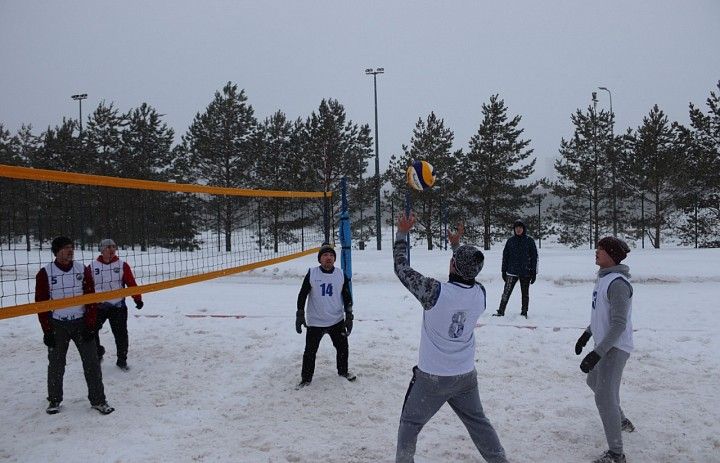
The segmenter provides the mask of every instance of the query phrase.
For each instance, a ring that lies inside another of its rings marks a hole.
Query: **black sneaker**
[[[356,376],[355,374],[349,371],[343,374],[338,372],[339,376],[345,377],[348,381],[355,381],[357,377]]]
[[[127,364],[126,360],[119,360],[121,359],[117,360],[116,365],[121,369],[125,371],[127,371],[129,370],[129,366]]]
[[[311,380],[303,380],[294,388],[297,390],[299,390],[310,385],[311,384]]]
[[[107,402],[105,402],[100,404],[94,405],[92,405],[92,408],[96,410],[100,413],[104,415],[106,415],[112,413],[115,409],[107,404]]]
[[[626,463],[626,458],[624,454],[620,454],[607,450],[602,456],[597,459],[592,462],[594,463]]]
[[[504,316],[504,312],[503,312],[499,310],[495,313],[491,315],[494,316],[500,317]]]
[[[626,418],[622,420],[621,425],[621,430],[630,433],[635,431],[635,427],[631,421]]]
[[[527,319],[528,318],[527,311],[521,311],[521,314],[519,314]]]
[[[48,406],[46,409],[46,413],[49,414],[55,414],[59,413],[60,409],[60,402],[58,401],[50,401]]]

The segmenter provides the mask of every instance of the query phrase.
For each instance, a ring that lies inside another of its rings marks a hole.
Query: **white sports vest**
[[[610,303],[607,294],[610,284],[619,277],[629,283],[629,279],[619,273],[610,273],[598,279],[593,294],[593,300],[590,326],[595,344],[596,345],[601,342],[609,330],[610,326]],[[613,345],[615,347],[626,352],[630,353],[634,350],[632,320],[632,295],[629,304],[630,304],[625,331]]]
[[[478,319],[485,310],[486,306],[485,294],[481,285],[477,284],[471,287],[467,287],[452,283],[442,283],[439,297],[437,303],[431,309],[423,311],[423,322],[420,342],[418,367],[424,372],[435,375],[444,376],[453,376],[471,372],[475,367],[474,361],[475,347],[474,329]]]
[[[344,319],[344,308],[341,293],[344,282],[344,276],[342,270],[336,267],[332,273],[324,273],[318,265],[318,267],[309,268],[311,289],[309,296],[306,317],[307,325],[315,327],[328,327],[334,325]]]
[[[123,277],[123,262],[120,258],[107,264],[101,262],[96,259],[92,262],[91,267],[95,285],[95,292],[101,292],[124,288],[123,287],[122,279]],[[112,304],[118,304],[125,298],[115,298],[105,301]]]
[[[79,296],[83,294],[84,265],[74,260],[72,268],[69,271],[65,272],[56,266],[55,263],[48,264],[45,268],[48,278],[50,299],[56,300],[75,296]],[[81,305],[52,311],[52,318],[60,320],[75,320],[83,317],[86,309]]]

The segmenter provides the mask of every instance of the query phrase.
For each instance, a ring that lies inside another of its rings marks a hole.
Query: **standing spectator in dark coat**
[[[92,407],[102,414],[108,414],[115,410],[106,403],[101,370],[96,350],[95,336],[97,303],[79,305],[38,313],[39,320],[44,334],[43,341],[48,348],[48,375],[47,380],[49,405],[45,412],[52,414],[58,413],[63,399],[63,379],[65,370],[67,353],[70,341],[74,342],[79,352],[88,389],[88,397]],[[94,293],[94,281],[90,269],[74,259],[74,244],[68,237],[60,236],[52,241],[51,248],[55,258],[53,262],[40,269],[36,276],[35,302],[68,298]]]
[[[514,235],[508,239],[504,247],[502,265],[502,277],[505,283],[499,308],[495,316],[504,316],[506,307],[516,283],[520,280],[521,292],[521,315],[527,318],[529,302],[529,286],[535,282],[537,273],[538,255],[534,240],[526,234],[526,226],[522,221],[518,220],[513,223]]]

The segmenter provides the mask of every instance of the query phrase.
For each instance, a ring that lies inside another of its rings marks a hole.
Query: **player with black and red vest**
[[[116,255],[118,245],[111,239],[105,239],[100,242],[99,248],[100,254],[90,265],[95,283],[95,292],[102,292],[137,286],[135,279],[130,266]],[[124,370],[128,371],[127,358],[129,344],[127,326],[128,311],[124,297],[110,299],[101,303],[98,310],[96,340],[98,357],[101,361],[106,349],[100,344],[99,332],[105,321],[109,319],[110,327],[115,339],[117,356],[116,366]],[[141,295],[137,294],[132,296],[138,310],[144,306]]]
[[[67,351],[71,340],[76,344],[82,361],[91,406],[103,414],[110,414],[115,409],[107,405],[100,365],[96,352],[95,333],[97,305],[93,303],[38,313],[44,336],[43,341],[48,348],[48,397],[49,405],[46,410],[48,414],[58,414],[63,397],[63,378],[65,370]],[[94,282],[90,269],[78,262],[74,261],[74,244],[68,237],[60,236],[52,241],[51,247],[55,260],[41,269],[36,276],[35,298],[36,302],[74,297],[95,292]]]

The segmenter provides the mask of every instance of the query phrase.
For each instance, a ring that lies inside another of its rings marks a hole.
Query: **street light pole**
[[[597,87],[601,90],[607,91],[609,96],[611,121],[611,140],[609,158],[611,166],[612,180],[612,217],[613,235],[617,236],[618,232],[617,219],[617,203],[616,180],[616,169],[614,151],[614,146],[615,142],[614,135],[614,115],[612,103],[612,92],[606,87]]]
[[[376,226],[377,250],[381,250],[382,245],[380,209],[380,190],[379,167],[378,121],[377,102],[377,74],[384,74],[384,68],[377,68],[375,69],[369,68],[365,70],[365,75],[373,75],[374,93],[375,130],[375,181],[376,199],[375,203]]]
[[[84,94],[76,94],[71,96],[72,99],[78,101],[79,103],[79,125],[80,137],[82,137],[82,100],[87,98],[87,93],[82,93]]]

